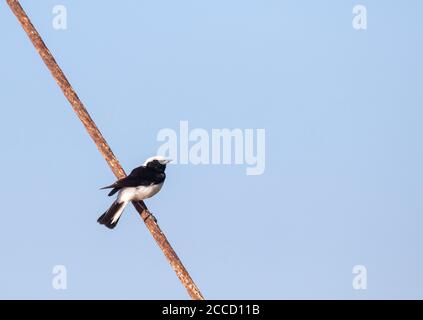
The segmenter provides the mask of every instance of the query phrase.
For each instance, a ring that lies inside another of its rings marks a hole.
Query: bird
[[[106,189],[112,189],[107,196],[112,196],[118,192],[118,195],[116,199],[106,212],[105,212],[98,218],[97,222],[111,229],[115,228],[127,204],[132,201],[140,201],[152,197],[160,191],[166,178],[165,170],[167,164],[173,160],[160,156],[155,156],[147,159],[142,166],[133,169],[128,176],[119,180],[108,186],[101,188],[101,190]]]

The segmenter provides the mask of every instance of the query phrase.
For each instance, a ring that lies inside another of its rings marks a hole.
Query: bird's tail
[[[112,229],[116,226],[120,218],[122,213],[128,202],[118,202],[118,200],[116,200],[107,211],[98,218],[97,222],[106,226],[107,228]]]

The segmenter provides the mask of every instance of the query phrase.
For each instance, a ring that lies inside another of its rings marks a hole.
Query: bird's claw
[[[157,223],[157,219],[156,218],[151,212],[147,211],[148,215],[145,217],[144,222],[148,219],[150,218],[151,219],[156,223]]]

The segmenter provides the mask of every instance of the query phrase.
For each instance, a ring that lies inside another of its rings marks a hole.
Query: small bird
[[[102,189],[112,189],[108,195],[111,196],[118,192],[118,196],[108,210],[98,218],[97,222],[104,225],[112,230],[116,226],[127,204],[132,201],[140,201],[152,197],[160,191],[166,178],[165,172],[166,166],[171,160],[161,156],[153,156],[155,157],[148,158],[143,165],[132,170],[128,176],[117,181],[111,185],[101,188]]]

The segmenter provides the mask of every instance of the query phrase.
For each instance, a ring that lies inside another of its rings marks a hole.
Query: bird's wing
[[[141,176],[141,177],[146,175],[151,171],[144,166],[140,166],[132,170],[128,176],[133,176],[133,177],[137,176]]]
[[[163,182],[165,179],[165,173],[158,173],[144,166],[139,167],[134,169],[128,176],[117,181],[111,185],[101,189],[113,188],[109,195],[110,196],[114,194],[118,191],[123,188],[131,187],[146,186]]]
[[[110,187],[118,189],[129,187],[146,186],[150,185],[155,182],[155,177],[150,170],[145,167],[141,166],[131,171],[131,172],[128,176],[117,181],[113,184]]]

